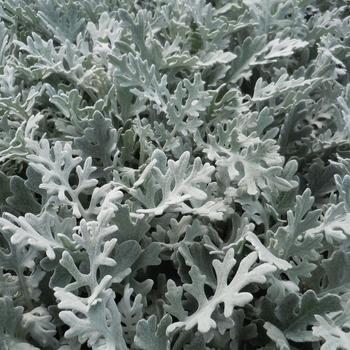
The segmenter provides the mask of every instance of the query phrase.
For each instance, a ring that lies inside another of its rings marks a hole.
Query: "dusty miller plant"
[[[143,0],[0,0],[0,349],[123,350],[307,349],[336,350],[350,349],[350,75],[350,6],[347,0]]]

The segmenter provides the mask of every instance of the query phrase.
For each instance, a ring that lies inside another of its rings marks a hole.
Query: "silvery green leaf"
[[[309,232],[320,225],[318,219],[320,214],[320,210],[311,210],[314,200],[308,188],[301,196],[297,196],[296,201],[295,210],[287,210],[287,220],[288,224],[285,226],[280,226],[275,233],[269,233],[270,239],[268,246],[269,250],[276,256],[287,261],[292,258],[294,259],[293,267],[285,272],[293,282],[298,282],[300,276],[310,276],[310,272],[317,267],[313,262],[319,259],[320,254],[318,250],[321,248],[322,234]]]
[[[63,6],[57,6],[57,4],[45,1],[40,2],[40,9],[38,12],[38,16],[43,23],[53,34],[56,39],[63,43],[67,39],[74,42],[76,38],[79,33],[83,29],[85,22],[84,18],[80,17],[78,4],[70,3]]]
[[[186,79],[180,82],[177,86],[174,93],[170,98],[167,108],[167,112],[168,124],[173,126],[173,134],[175,130],[182,133],[185,135],[189,132],[192,133],[203,123],[199,118],[199,113],[204,111],[209,104],[211,100],[209,93],[204,90],[204,86],[200,74],[195,74],[193,83]],[[186,100],[185,104],[183,104],[183,100]]]
[[[254,94],[252,98],[253,102],[259,102],[271,99],[272,98],[276,98],[286,93],[291,89],[295,89],[301,87],[312,84],[313,80],[306,80],[303,78],[293,79],[289,79],[288,73],[280,76],[278,80],[269,84],[264,84],[262,78],[259,78],[255,86]]]
[[[277,349],[282,350],[289,350],[291,349],[289,345],[288,341],[285,337],[282,331],[275,326],[269,322],[265,322],[264,327],[266,329],[266,333],[271,340],[276,344]]]
[[[315,315],[326,315],[327,313],[337,311],[341,309],[340,298],[333,294],[328,294],[322,297],[318,298],[313,290],[309,290],[301,296],[294,294],[287,295],[286,297],[276,309],[276,315],[282,324],[283,333],[285,334],[286,338],[296,342],[308,342],[317,340],[309,328],[317,323],[316,322]]]
[[[323,260],[320,264],[315,272],[307,283],[320,295],[325,295],[329,293],[334,293],[340,295],[342,295],[348,291],[350,283],[350,278],[347,273],[348,267],[350,264],[350,254],[346,252],[342,251],[336,251],[328,258]]]
[[[94,166],[100,167],[102,174],[105,172],[105,168],[111,166],[117,142],[117,132],[112,126],[110,121],[103,116],[100,112],[96,111],[93,115],[89,126],[84,131],[84,136],[76,138],[74,144],[81,151],[83,159],[90,157],[92,157]]]
[[[206,277],[199,272],[198,267],[194,266],[190,271],[190,275],[192,280],[192,284],[186,284],[180,289],[169,284],[168,297],[170,304],[166,306],[166,310],[180,320],[167,327],[167,333],[170,334],[179,329],[189,330],[196,326],[200,332],[205,333],[211,329],[216,327],[216,322],[211,316],[219,304],[224,303],[224,317],[230,317],[235,306],[243,306],[251,301],[253,297],[249,292],[239,292],[243,287],[251,283],[263,283],[267,280],[265,275],[276,270],[274,266],[266,263],[258,266],[249,271],[252,266],[257,260],[257,255],[255,252],[251,253],[241,261],[234,278],[228,283],[228,276],[236,262],[233,249],[229,249],[226,254],[223,261],[215,260],[212,262],[217,278],[216,287],[213,296],[208,299],[204,291],[204,287],[206,283]],[[189,316],[183,309],[179,315],[175,305],[181,301],[182,289],[192,295],[196,300],[198,304],[197,310]]]
[[[4,298],[0,298],[0,311],[2,316],[0,319],[0,343],[1,349],[8,350],[12,349],[17,350],[34,350],[40,348],[33,346],[24,339],[20,337],[16,337],[19,330],[21,321],[23,316],[23,307],[19,306],[14,306],[12,300],[8,297]]]
[[[249,231],[245,237],[245,239],[251,243],[255,250],[258,254],[260,260],[271,264],[282,270],[287,270],[293,267],[292,266],[289,262],[288,262],[275,256],[261,243],[259,239],[254,233],[250,232]]]
[[[122,300],[118,304],[118,308],[121,314],[121,319],[123,327],[124,336],[128,344],[133,344],[134,338],[136,331],[138,322],[142,319],[143,311],[143,305],[141,301],[142,297],[141,294],[137,294],[133,300],[131,300],[131,296],[134,291],[132,287],[131,289],[127,283],[124,290],[124,294]]]
[[[201,189],[200,185],[209,183],[214,169],[209,163],[202,164],[200,157],[194,160],[193,165],[189,165],[190,157],[189,152],[183,153],[178,161],[169,160],[167,166],[166,174],[162,172],[157,166],[157,162],[152,168],[152,179],[155,182],[149,193],[135,192],[135,197],[148,206],[148,208],[137,210],[140,213],[155,215],[161,215],[169,208],[181,211],[183,201],[194,199],[202,201],[205,201],[207,197],[206,193]],[[158,188],[161,194],[160,200],[156,199]]]
[[[114,56],[110,56],[111,61],[116,68],[115,73],[114,72],[116,81],[119,86],[129,88],[132,93],[142,98],[146,98],[155,104],[155,106],[161,110],[165,110],[167,101],[169,94],[167,87],[167,79],[166,75],[160,76],[156,70],[154,65],[149,66],[148,62],[141,59],[141,58],[130,53],[127,55],[123,55],[120,59]]]
[[[55,340],[56,328],[52,321],[52,317],[46,308],[42,306],[35,308],[29,312],[23,314],[22,326],[30,335],[34,339],[43,347],[47,346],[56,347],[58,342],[56,338]]]
[[[171,322],[171,318],[169,315],[165,315],[157,325],[157,319],[155,315],[153,315],[146,320],[144,319],[140,320],[137,325],[136,329],[135,344],[141,349],[145,350],[151,348],[155,350],[165,350],[170,349],[170,345],[166,335],[166,330]]]
[[[313,332],[314,336],[320,337],[322,340],[321,350],[342,349],[342,348],[346,349],[350,345],[349,326],[350,322],[349,313],[349,303],[347,302],[343,311],[327,315],[315,315],[317,322],[313,328]]]

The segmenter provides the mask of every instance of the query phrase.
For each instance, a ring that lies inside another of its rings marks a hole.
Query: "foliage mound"
[[[350,350],[350,85],[350,6],[347,0],[142,0],[0,0],[0,349],[121,350],[297,349]]]

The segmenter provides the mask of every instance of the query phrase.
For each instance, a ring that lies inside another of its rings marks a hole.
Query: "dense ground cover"
[[[295,349],[350,350],[350,143],[350,87],[349,83],[350,43],[350,8],[348,1],[246,0],[156,0],[150,1],[113,0],[0,0],[0,349],[77,349],[116,350]]]

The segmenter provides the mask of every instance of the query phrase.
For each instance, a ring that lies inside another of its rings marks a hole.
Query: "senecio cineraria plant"
[[[34,0],[0,0],[0,350],[40,349],[151,350],[279,349],[350,350],[350,3],[345,0]]]

